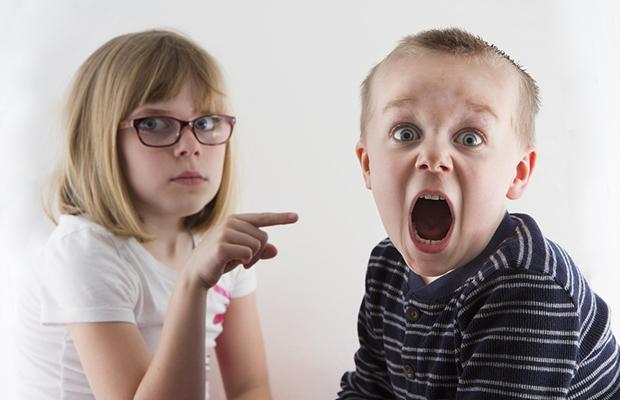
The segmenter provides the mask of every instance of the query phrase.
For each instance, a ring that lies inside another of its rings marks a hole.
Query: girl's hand
[[[258,228],[269,226],[295,223],[299,217],[294,213],[249,213],[228,216],[222,223],[214,227],[210,231],[193,252],[184,269],[189,276],[191,281],[206,289],[213,287],[223,274],[233,269],[241,263],[248,269],[260,259],[269,259],[275,257],[277,253],[276,247],[268,241],[268,233]]]

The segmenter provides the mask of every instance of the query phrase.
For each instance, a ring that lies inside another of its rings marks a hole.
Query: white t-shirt
[[[135,239],[121,239],[85,216],[63,215],[42,251],[38,264],[33,266],[34,282],[22,294],[20,301],[20,360],[18,365],[20,382],[20,399],[94,399],[73,342],[66,327],[68,323],[116,321],[135,324],[144,338],[150,352],[154,353],[161,334],[167,306],[175,284],[176,272],[160,263]],[[222,324],[230,299],[250,294],[256,287],[255,270],[239,267],[221,277],[217,284],[207,292],[206,348],[214,348],[216,337],[222,332]]]

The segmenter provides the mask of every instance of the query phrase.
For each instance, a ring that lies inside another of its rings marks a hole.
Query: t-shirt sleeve
[[[232,271],[234,278],[231,287],[231,297],[236,298],[245,296],[255,291],[257,287],[257,283],[256,272],[254,267],[247,269],[240,265]]]
[[[41,323],[46,324],[63,324],[81,322],[123,322],[136,323],[134,310],[139,291],[137,275],[119,255],[112,236],[107,232],[94,229],[81,229],[59,237],[51,237],[44,249],[42,263],[37,269],[41,307]]]

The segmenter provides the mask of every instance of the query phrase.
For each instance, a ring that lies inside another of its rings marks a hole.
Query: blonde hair
[[[46,204],[47,215],[56,223],[55,214],[87,214],[96,222],[120,237],[134,237],[142,242],[155,238],[147,233],[132,203],[120,165],[117,149],[117,133],[119,123],[137,108],[147,103],[165,101],[175,97],[186,82],[192,82],[195,97],[195,108],[216,113],[228,113],[228,104],[223,78],[215,59],[190,39],[170,31],[150,30],[118,36],[98,48],[81,66],[75,75],[66,106],[66,153],[59,167]],[[197,213],[184,219],[184,226],[191,232],[202,233],[230,212],[235,191],[233,185],[233,143],[229,142],[226,146],[222,180],[215,198]]]
[[[437,29],[425,31],[403,38],[397,46],[380,62],[371,69],[361,86],[361,99],[362,107],[360,121],[362,137],[363,136],[372,111],[371,106],[371,85],[374,77],[381,66],[391,61],[406,55],[417,55],[422,54],[426,51],[443,53],[465,57],[478,57],[484,60],[505,62],[513,68],[518,75],[520,88],[519,115],[519,121],[517,131],[520,140],[525,147],[533,146],[535,139],[535,118],[540,106],[538,85],[526,70],[503,51],[479,37],[458,28],[450,28],[448,29]]]

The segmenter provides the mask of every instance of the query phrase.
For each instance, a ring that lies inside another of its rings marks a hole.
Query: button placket
[[[420,309],[410,304],[405,307],[405,316],[408,322],[416,322],[421,318],[421,314]],[[405,377],[409,380],[414,380],[416,376],[412,364],[404,364],[403,367],[403,373]]]
[[[420,311],[416,308],[412,306],[408,306],[405,311],[408,320],[412,322],[416,322],[420,319],[421,315]]]
[[[410,365],[404,365],[403,370],[404,374],[406,378],[411,380],[415,379],[415,373],[413,369]]]

